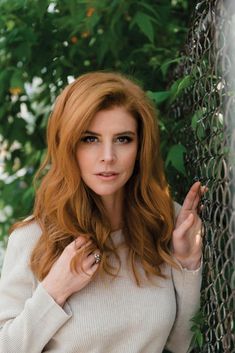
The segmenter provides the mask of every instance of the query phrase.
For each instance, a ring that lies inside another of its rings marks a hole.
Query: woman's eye
[[[132,141],[132,138],[128,136],[121,136],[117,138],[117,141],[122,144],[128,143]]]
[[[97,138],[98,137],[92,136],[85,136],[81,138],[81,141],[85,143],[91,143],[96,142]]]

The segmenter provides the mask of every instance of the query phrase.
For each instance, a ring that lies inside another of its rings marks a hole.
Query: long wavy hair
[[[118,106],[123,107],[136,119],[138,128],[138,151],[133,173],[125,186],[125,193],[123,216],[123,231],[126,244],[129,250],[129,258],[137,285],[140,285],[140,275],[138,268],[141,264],[148,278],[154,275],[165,277],[161,270],[161,264],[166,263],[176,267],[170,253],[170,244],[174,223],[173,202],[170,195],[163,168],[163,164],[160,153],[160,140],[155,107],[146,95],[141,87],[132,80],[118,73],[108,72],[91,72],[81,76],[63,90],[56,100],[54,108],[49,119],[47,133],[47,154],[35,177],[37,186],[33,217],[28,222],[37,221],[41,227],[42,233],[40,238],[32,252],[30,266],[36,277],[41,280],[45,277],[66,246],[73,240],[82,235],[93,239],[93,245],[86,250],[90,252],[96,247],[100,249],[102,256],[99,271],[117,277],[121,264],[117,249],[110,236],[112,231],[110,222],[100,196],[94,193],[82,180],[76,157],[76,151],[82,135],[89,125],[97,112]],[[85,253],[78,252],[71,261],[71,268],[76,270],[76,264]],[[112,253],[119,260],[119,266],[115,267],[110,260]],[[27,224],[23,221],[19,223],[17,227]]]

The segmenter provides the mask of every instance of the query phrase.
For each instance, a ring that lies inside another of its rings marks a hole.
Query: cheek
[[[91,158],[91,156],[84,151],[79,151],[76,156],[78,165],[80,169],[82,175],[84,171],[90,167],[88,166],[92,163]]]
[[[131,151],[127,154],[125,154],[124,159],[123,161],[126,167],[132,169],[134,168],[132,167],[134,167],[137,155],[137,149],[133,149],[135,150]]]

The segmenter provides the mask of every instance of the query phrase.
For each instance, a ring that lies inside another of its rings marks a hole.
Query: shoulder
[[[8,241],[7,247],[4,255],[4,259],[1,274],[1,278],[9,278],[11,272],[13,276],[17,272],[18,279],[21,278],[22,274],[26,272],[29,276],[29,261],[32,251],[34,248],[42,233],[40,225],[34,219],[30,222],[26,221],[27,219],[22,222],[22,225],[18,226],[10,235]]]
[[[28,222],[30,218],[29,217],[24,220],[25,224],[17,228],[10,234],[8,242],[8,246],[12,246],[16,248],[19,251],[27,249],[32,249],[40,237],[42,233],[42,230],[38,222],[34,220],[33,219],[30,223]]]

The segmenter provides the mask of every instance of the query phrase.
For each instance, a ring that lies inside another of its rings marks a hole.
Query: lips
[[[119,173],[117,173],[113,171],[108,171],[110,172],[103,172],[96,174],[95,174],[97,178],[98,178],[102,181],[109,182],[116,180],[118,177]]]
[[[107,177],[119,174],[113,171],[109,171],[111,172],[104,172],[98,173],[95,175],[99,175]]]

